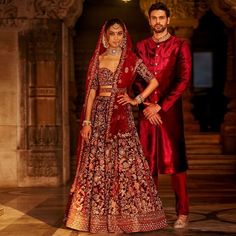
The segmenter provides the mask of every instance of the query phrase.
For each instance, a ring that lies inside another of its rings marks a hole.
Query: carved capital
[[[236,27],[236,1],[234,0],[210,0],[210,6],[212,10],[216,15],[220,17],[227,27],[231,28]]]
[[[83,0],[0,0],[0,19],[5,19],[9,20],[10,19],[14,20],[18,19],[29,19],[27,20],[36,19],[55,19],[64,21],[68,27],[73,27],[77,20],[80,15],[81,15],[83,7]],[[7,23],[5,22],[0,22],[0,26]],[[15,21],[11,21],[12,25]],[[8,21],[8,26],[11,26]]]
[[[14,2],[13,0],[1,0],[0,3],[0,18],[17,18],[17,12],[18,14],[17,7]]]
[[[31,5],[32,3],[34,8],[36,18],[44,18],[59,19],[64,20],[68,27],[73,27],[77,19],[81,14],[82,12],[83,0],[60,0],[56,1],[52,0],[37,0],[33,1],[30,1]]]

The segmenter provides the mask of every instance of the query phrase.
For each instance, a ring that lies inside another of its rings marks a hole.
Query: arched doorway
[[[227,32],[226,27],[222,21],[209,10],[201,19],[198,28],[194,31],[192,39],[193,63],[193,101],[194,107],[193,112],[200,125],[200,130],[203,132],[219,132],[227,109],[227,99],[224,95],[224,87],[226,79],[227,67]]]

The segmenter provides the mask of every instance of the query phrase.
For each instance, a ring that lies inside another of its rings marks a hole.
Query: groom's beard
[[[155,24],[157,25],[152,26],[152,30],[156,33],[161,33],[165,31],[167,27],[166,28],[166,24],[165,26],[159,24]]]

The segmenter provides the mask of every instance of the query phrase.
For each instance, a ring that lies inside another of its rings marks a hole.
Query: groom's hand
[[[148,119],[149,119],[154,115],[158,113],[161,109],[161,108],[158,104],[146,102],[142,103],[147,107],[143,110],[144,116]]]
[[[148,119],[151,124],[156,125],[161,125],[162,123],[161,116],[158,114],[153,115],[151,118]]]
[[[152,103],[144,102],[144,105],[147,106],[144,110],[143,112],[145,117],[147,118],[145,119],[148,119],[151,124],[156,125],[161,125],[162,123],[161,117],[158,113],[161,109],[161,107],[157,104]]]

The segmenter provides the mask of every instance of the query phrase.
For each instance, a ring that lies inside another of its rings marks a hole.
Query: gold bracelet
[[[143,103],[144,100],[141,94],[137,96],[136,95],[135,99],[139,105],[140,104]]]
[[[85,125],[91,126],[91,121],[89,120],[85,120],[82,122],[82,126],[87,126]]]

